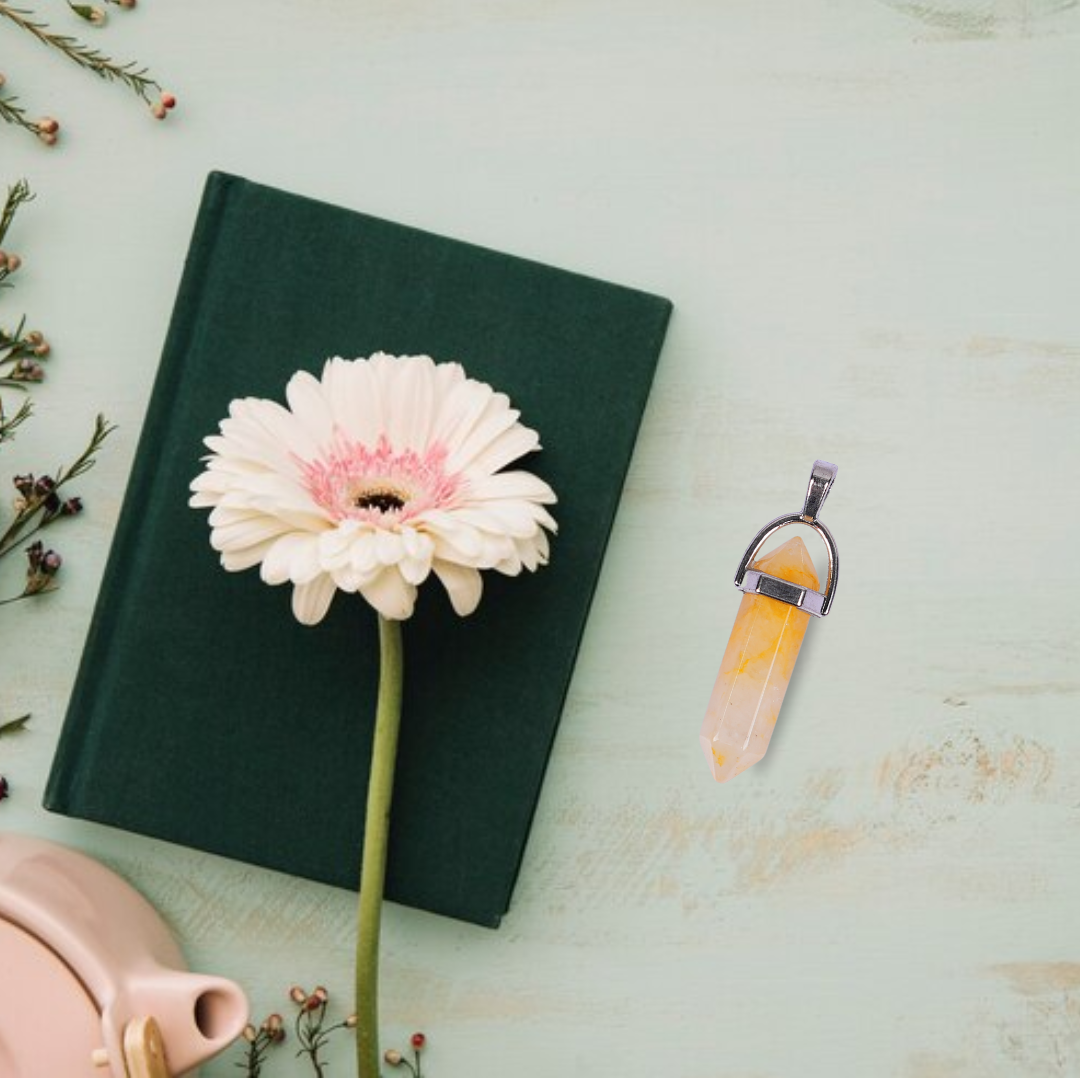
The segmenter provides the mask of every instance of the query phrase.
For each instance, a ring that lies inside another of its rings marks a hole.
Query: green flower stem
[[[403,656],[401,624],[379,615],[380,673],[367,802],[358,905],[358,933],[356,955],[356,1040],[358,1077],[379,1077],[378,980],[379,942],[393,783],[402,708]]]

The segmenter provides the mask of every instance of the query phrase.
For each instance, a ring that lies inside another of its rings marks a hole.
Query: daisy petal
[[[401,537],[398,533],[385,529],[380,529],[375,532],[375,549],[378,561],[387,566],[395,564],[405,555]]]
[[[476,457],[484,452],[489,446],[503,435],[517,426],[519,413],[509,407],[509,401],[503,394],[492,394],[485,407],[472,429],[459,436],[451,445],[452,449],[448,464],[455,471],[465,470],[476,471],[471,468]]]
[[[468,501],[484,501],[510,499],[531,501],[548,504],[557,502],[557,497],[549,485],[534,474],[520,470],[516,470],[487,476],[471,481],[468,486]]]
[[[320,574],[323,568],[318,556],[318,537],[309,534],[294,532],[280,537],[267,551],[261,567],[261,577],[267,584],[276,585],[291,581],[297,585],[307,584]]]
[[[242,549],[222,552],[220,559],[222,567],[228,571],[235,572],[249,569],[259,564],[272,545],[272,540]]]
[[[460,616],[467,616],[476,610],[482,595],[482,577],[476,569],[437,559],[433,564],[433,569],[446,589],[455,612]]]
[[[333,416],[324,393],[321,382],[309,372],[301,371],[293,375],[286,388],[286,396],[293,415],[297,423],[316,445],[320,445],[333,431]]]
[[[384,618],[400,621],[407,619],[412,615],[416,597],[416,588],[405,581],[396,567],[387,567],[373,579],[360,587],[360,592],[368,603],[375,608]]]
[[[390,394],[387,431],[392,445],[398,449],[427,447],[430,438],[434,407],[432,373],[435,365],[430,357],[400,357],[394,365],[393,377],[390,381]]]
[[[298,621],[305,625],[316,625],[325,617],[336,590],[333,580],[328,574],[320,574],[311,581],[294,587],[292,597],[292,610]]]
[[[536,432],[519,424],[517,424],[493,440],[463,466],[471,475],[496,472],[512,462],[525,455],[540,449],[539,437]]]
[[[221,526],[213,527],[211,534],[211,545],[218,551],[238,550],[275,538],[288,530],[287,526],[275,519],[260,515],[256,515]]]

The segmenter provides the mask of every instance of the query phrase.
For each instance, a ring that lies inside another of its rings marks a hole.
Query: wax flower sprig
[[[357,1021],[356,1014],[351,1014],[336,1022],[328,1022],[327,1012],[330,996],[325,987],[317,986],[310,993],[297,984],[289,989],[288,996],[296,1011],[294,1033],[298,1048],[295,1057],[306,1057],[314,1077],[325,1077],[326,1063],[321,1056],[332,1035],[338,1031],[355,1029]],[[287,1039],[285,1022],[280,1013],[272,1013],[257,1027],[251,1022],[244,1029],[241,1036],[245,1044],[244,1059],[238,1063],[249,1077],[260,1077],[270,1052]]]
[[[176,105],[176,96],[163,88],[146,67],[135,62],[114,60],[99,49],[85,44],[69,34],[56,32],[31,11],[0,0],[0,19],[21,30],[85,70],[104,80],[121,84],[143,101],[156,119],[163,120]],[[15,96],[6,91],[6,76],[0,72],[0,119],[19,127],[51,146],[56,143],[60,132],[60,124],[55,118],[48,116],[32,117]],[[78,3],[68,0],[67,6],[77,18],[95,27],[103,26],[107,20],[105,8],[91,4]],[[105,0],[110,4],[127,9],[135,8],[137,0]]]
[[[32,474],[16,475],[13,480],[17,495],[13,503],[15,512],[12,520],[0,536],[0,558],[7,556],[33,537],[60,519],[82,513],[83,501],[77,496],[61,498],[61,490],[66,484],[89,471],[96,462],[96,454],[114,428],[100,413],[96,418],[90,441],[76,460],[69,466],[57,469],[55,476],[44,474],[36,477]],[[55,587],[53,580],[63,561],[55,551],[45,549],[41,540],[36,540],[24,549],[29,566],[22,593],[0,600],[0,606],[51,590]]]
[[[427,1043],[426,1036],[421,1032],[414,1032],[410,1038],[409,1046],[412,1052],[411,1061],[407,1054],[395,1048],[386,1049],[383,1056],[384,1062],[392,1067],[406,1070],[411,1077],[417,1080],[423,1077],[422,1066],[422,1053]]]
[[[296,1052],[296,1057],[307,1056],[315,1076],[324,1077],[325,1062],[319,1057],[334,1031],[355,1029],[357,1022],[356,1014],[351,1014],[340,1022],[328,1024],[326,1014],[329,1001],[329,992],[322,986],[318,986],[309,994],[300,986],[292,986],[289,992],[290,999],[296,1007],[295,1032],[299,1048]]]
[[[258,1027],[249,1022],[244,1028],[241,1037],[245,1045],[243,1059],[236,1064],[244,1070],[244,1075],[253,1078],[261,1077],[266,1060],[271,1050],[286,1038],[283,1017],[278,1013],[271,1013]]]

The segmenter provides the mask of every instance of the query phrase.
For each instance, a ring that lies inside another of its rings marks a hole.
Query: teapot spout
[[[153,1016],[159,1028],[169,1075],[182,1076],[221,1051],[239,1036],[248,1020],[248,1004],[244,993],[235,983],[220,977],[157,968],[140,974],[127,988],[111,1019],[125,1024],[138,1017]]]

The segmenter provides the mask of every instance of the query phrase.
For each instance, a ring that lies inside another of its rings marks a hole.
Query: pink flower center
[[[413,450],[395,451],[384,435],[373,449],[338,433],[330,447],[318,459],[308,462],[300,460],[301,478],[315,502],[337,521],[350,519],[379,524],[404,523],[427,510],[449,506],[464,480],[460,475],[448,472],[445,467],[448,451],[437,443],[421,454]]]

